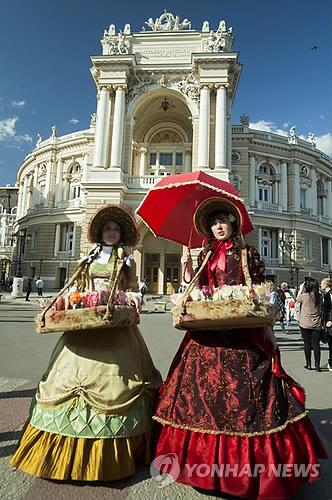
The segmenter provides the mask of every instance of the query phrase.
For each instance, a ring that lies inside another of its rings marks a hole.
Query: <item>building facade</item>
[[[221,179],[229,180],[238,188],[250,211],[256,229],[247,240],[258,247],[266,261],[268,274],[276,281],[300,280],[306,273],[320,278],[332,270],[332,194],[331,190],[332,164],[328,157],[316,149],[313,138],[309,141],[300,140],[292,129],[289,138],[253,130],[248,127],[248,117],[242,117],[242,125],[232,126],[232,106],[241,71],[237,53],[232,51],[233,31],[222,20],[216,29],[211,29],[208,21],[203,22],[201,29],[192,29],[190,21],[166,12],[154,21],[151,17],[140,33],[132,33],[128,23],[120,32],[111,24],[101,40],[102,54],[91,57],[91,74],[97,87],[97,104],[89,129],[59,137],[54,126],[49,139],[37,141],[36,147],[25,159],[19,170],[17,180],[19,188],[16,229],[24,235],[20,254],[23,276],[41,275],[48,289],[60,289],[79,258],[87,253],[89,246],[86,236],[88,222],[95,210],[105,203],[123,204],[134,212],[148,190],[164,176],[201,169]],[[140,241],[135,252],[138,278],[147,277],[149,292],[162,293],[178,288],[181,280],[181,258],[183,250],[180,245],[154,237],[145,225],[140,221]]]
[[[13,267],[14,264],[13,259],[14,234],[14,225],[16,217],[17,207],[18,189],[8,185],[4,187],[0,187],[0,284],[4,285],[14,270]]]

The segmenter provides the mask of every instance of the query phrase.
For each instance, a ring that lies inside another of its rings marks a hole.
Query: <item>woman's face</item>
[[[214,237],[218,240],[226,241],[227,240],[232,236],[233,230],[231,223],[227,218],[227,217],[222,215],[218,215],[212,220],[211,229],[212,233]]]
[[[120,226],[115,222],[111,220],[107,222],[106,222],[103,228],[102,233],[102,240],[104,244],[109,245],[115,245],[120,242],[121,234]]]

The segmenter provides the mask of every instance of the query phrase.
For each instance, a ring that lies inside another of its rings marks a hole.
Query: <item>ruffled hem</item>
[[[157,443],[155,457],[153,464],[158,470],[169,474],[178,482],[206,490],[216,490],[239,498],[252,499],[271,499],[271,491],[274,499],[282,500],[289,498],[297,492],[301,485],[318,479],[320,474],[318,459],[327,457],[325,450],[309,418],[305,418],[289,424],[283,431],[263,435],[244,437],[194,432],[165,425],[161,428]],[[166,455],[168,460],[163,461]]]
[[[152,433],[148,432],[143,434],[126,438],[92,439],[68,437],[39,430],[28,424],[21,438],[18,448],[11,459],[11,465],[31,475],[46,479],[61,480],[90,481],[109,481],[122,479],[134,475],[136,470],[135,459],[147,465],[151,462],[151,453]]]

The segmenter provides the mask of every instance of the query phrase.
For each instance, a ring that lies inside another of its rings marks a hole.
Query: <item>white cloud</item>
[[[320,118],[323,120],[325,120],[325,116],[324,115],[320,115]]]
[[[23,100],[20,101],[12,100],[11,105],[14,107],[22,107],[24,106],[26,102]]]
[[[284,136],[288,136],[288,131],[281,129],[279,129],[275,123],[271,121],[259,120],[259,121],[254,123],[250,123],[249,126],[252,129],[278,134]],[[286,124],[283,124],[284,127],[290,125],[285,123]]]
[[[75,118],[73,118],[69,120],[69,123],[75,124],[79,123],[79,120]]]
[[[326,133],[316,138],[316,145],[318,149],[322,151],[326,154],[330,156],[332,156],[332,134],[330,133]]]
[[[0,141],[15,136],[16,131],[15,130],[15,125],[18,119],[18,117],[11,117],[0,121]]]
[[[15,141],[20,142],[32,142],[32,137],[29,135],[27,134],[23,134],[25,135],[17,135],[14,137]]]

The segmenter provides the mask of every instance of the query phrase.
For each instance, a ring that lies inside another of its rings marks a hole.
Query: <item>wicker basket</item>
[[[247,259],[247,251],[244,247],[241,251],[242,266],[248,290],[248,299],[244,300],[236,299],[232,298],[228,299],[201,301],[190,301],[190,295],[197,281],[211,254],[211,251],[207,254],[201,267],[194,277],[183,296],[182,304],[176,306],[172,309],[173,323],[174,327],[178,329],[201,329],[210,330],[233,329],[273,326],[275,322],[276,312],[276,307],[267,301],[262,300],[257,297],[255,290],[252,286],[251,278],[249,273]]]
[[[210,330],[273,326],[275,321],[275,307],[271,304],[267,303],[255,304],[249,300],[246,302],[233,299],[225,301],[193,301],[186,304],[184,312],[182,306],[176,306],[172,309],[173,325],[178,329],[206,329]]]
[[[113,301],[122,268],[124,264],[123,251],[120,247],[118,250],[118,266],[114,268],[114,272],[110,279],[110,293],[107,305],[103,305],[92,307],[54,311],[51,309],[59,297],[63,296],[64,292],[73,284],[79,282],[82,275],[86,270],[86,263],[82,262],[78,267],[69,282],[40,314],[35,317],[36,329],[36,333],[45,333],[69,331],[73,331],[98,330],[105,328],[110,328],[127,327],[139,324],[139,315],[135,307],[131,306],[126,306],[114,305]]]
[[[36,332],[40,334],[54,332],[92,330],[97,330],[105,328],[127,327],[139,324],[139,315],[134,307],[130,306],[114,306],[111,316],[105,318],[107,310],[107,306],[99,306],[95,307],[80,309],[73,309],[57,311],[50,310],[46,312],[45,319],[43,319],[42,314],[38,314],[35,318],[36,326]]]

